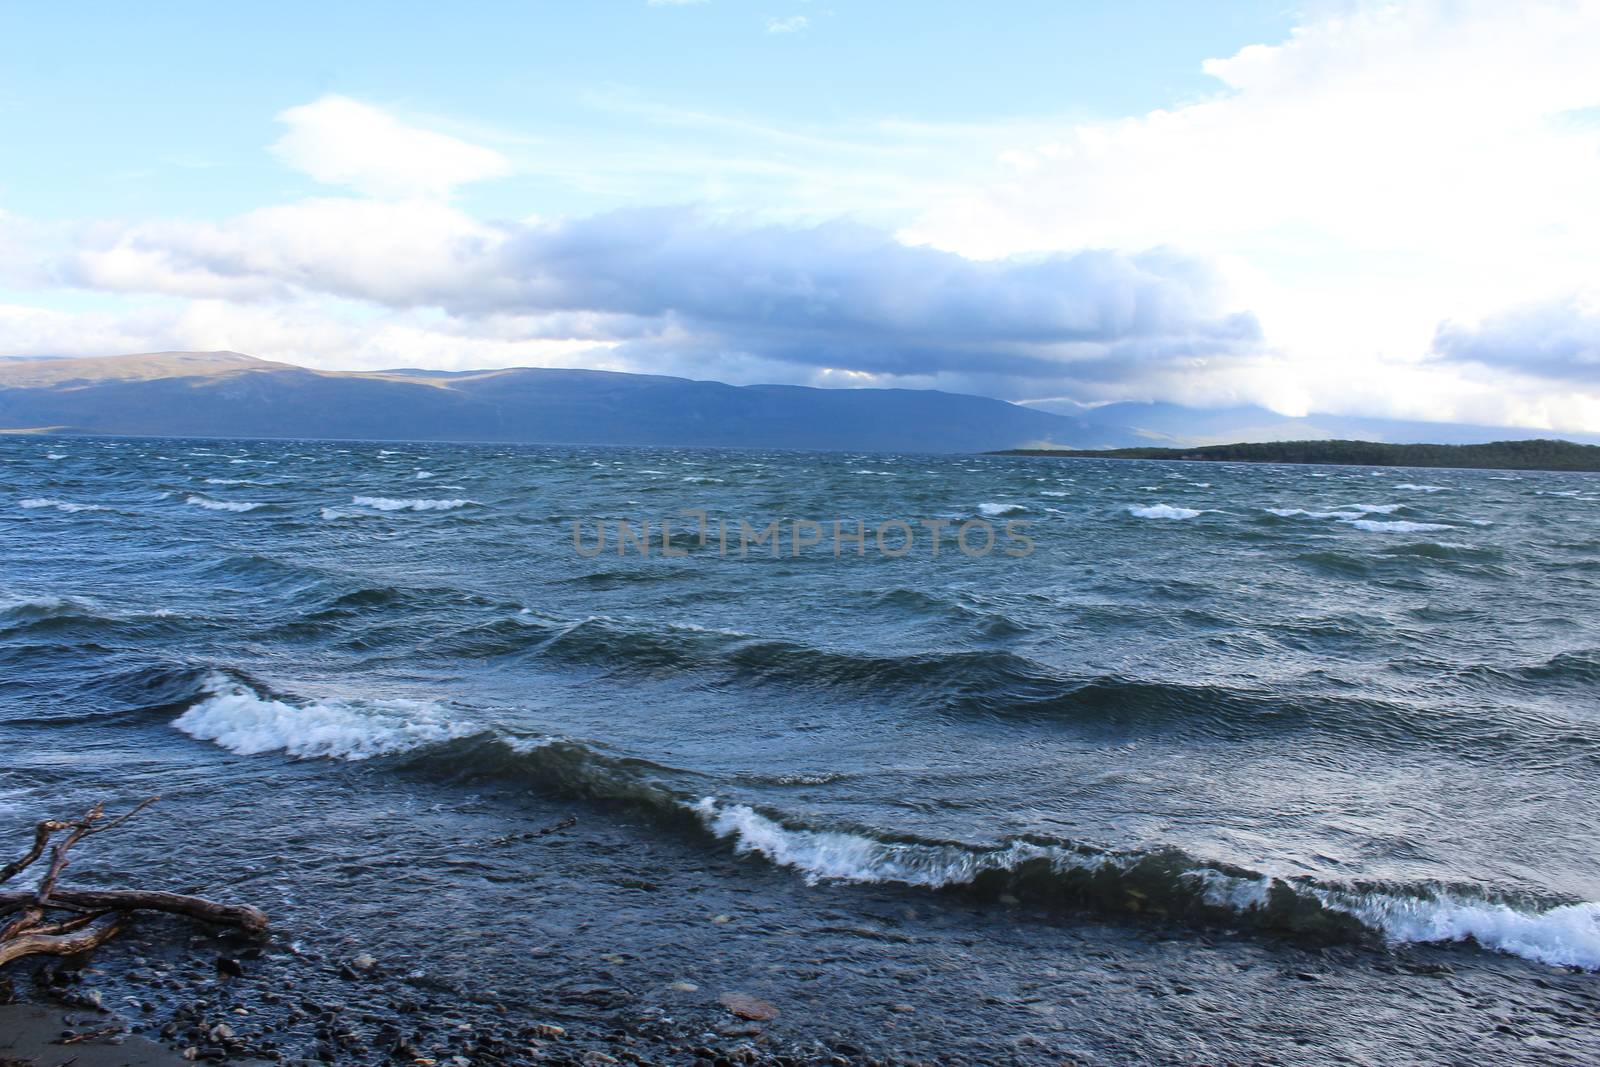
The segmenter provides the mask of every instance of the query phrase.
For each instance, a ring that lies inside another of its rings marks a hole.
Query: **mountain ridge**
[[[1474,443],[1529,435],[1534,431],[1331,415],[1283,416],[1259,407],[1197,409],[1171,404],[1129,402],[1092,407],[1071,405],[1070,412],[945,391],[887,388],[833,389],[774,384],[737,386],[710,380],[576,368],[497,368],[457,371],[402,368],[365,371],[320,370],[220,349],[206,352],[159,352],[97,357],[0,357],[0,433],[34,432],[159,436],[479,441],[483,442],[741,447],[928,452],[978,452],[1025,448],[1103,449],[1162,445],[1192,448],[1235,441],[1352,438],[1390,443]],[[1562,434],[1575,441],[1600,443],[1600,434]]]

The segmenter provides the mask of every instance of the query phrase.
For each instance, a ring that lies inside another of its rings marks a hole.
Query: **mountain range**
[[[588,370],[521,368],[451,372],[409,369],[362,372],[323,371],[231,352],[166,352],[89,358],[14,358],[0,360],[0,431],[206,437],[472,441],[947,452],[969,452],[1028,447],[1101,448],[1340,437],[1395,442],[1461,443],[1538,436],[1526,430],[1329,416],[1282,417],[1263,408],[1195,409],[1169,404],[1115,404],[1063,413],[978,396],[910,389],[826,389],[780,385],[737,386],[682,378]],[[1600,442],[1600,434],[1562,434],[1572,440]]]

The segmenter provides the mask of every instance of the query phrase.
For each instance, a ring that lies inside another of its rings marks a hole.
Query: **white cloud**
[[[345,186],[368,195],[388,198],[447,197],[457,186],[509,174],[511,164],[496,151],[443,134],[404,123],[382,110],[344,96],[328,95],[312,103],[284,110],[277,118],[290,128],[270,149],[284,162],[323,183]]]
[[[905,230],[906,238],[982,257],[1079,246],[1138,247],[1164,241],[1222,262],[1279,353],[1302,404],[1327,409],[1362,400],[1360,382],[1413,382],[1406,368],[1425,362],[1441,320],[1477,318],[1491,309],[1554,297],[1600,280],[1600,125],[1575,120],[1600,101],[1600,5],[1591,0],[1508,4],[1423,2],[1327,6],[1279,45],[1255,45],[1205,65],[1222,87],[1212,98],[1122,121],[1063,125],[1055,137],[1003,154],[992,177],[936,204]],[[1436,368],[1426,413],[1443,419],[1461,410],[1458,385]],[[1274,379],[1261,377],[1263,396]]]
[[[781,18],[774,17],[767,20],[766,29],[767,34],[791,34],[805,30],[809,24],[809,17],[802,15],[794,15]]]

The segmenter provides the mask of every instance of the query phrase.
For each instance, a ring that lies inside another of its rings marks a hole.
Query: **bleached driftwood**
[[[260,933],[267,927],[267,915],[254,907],[222,904],[197,897],[159,891],[73,889],[60,886],[60,879],[70,861],[70,850],[86,838],[114,829],[149,806],[156,798],[149,799],[119,817],[108,819],[101,804],[94,805],[83,817],[75,820],[45,820],[36,825],[31,845],[20,858],[0,867],[0,885],[4,885],[48,856],[46,866],[33,890],[0,890],[0,966],[29,955],[74,955],[94,948],[115,937],[133,911],[153,911],[181,915],[211,923],[236,927],[250,933]]]

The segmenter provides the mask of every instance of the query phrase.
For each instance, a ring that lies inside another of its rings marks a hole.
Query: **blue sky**
[[[5,4],[0,21],[0,355],[97,354],[160,348],[231,348],[320,367],[582,365],[748,381],[942,387],[1044,404],[1153,399],[1585,429],[1600,428],[1600,63],[1600,8],[1594,0],[1541,3],[942,3],[730,0],[525,3]]]
[[[264,148],[281,134],[275,114],[331,93],[367,101],[495,145],[533,168],[641,142],[710,155],[768,142],[731,124],[822,131],[890,120],[931,124],[1007,122],[1021,117],[1106,118],[1142,112],[1214,90],[1198,59],[1285,34],[1292,21],[1279,1],[1206,6],[1176,2],[1016,4],[1001,18],[990,5],[967,2],[764,3],[754,0],[655,5],[641,0],[500,3],[12,4],[0,9],[0,138],[11,147],[0,184],[7,210],[43,217],[179,213],[216,216],[315,191],[312,183],[270,164]],[[467,202],[494,213],[587,212],[702,196],[706,182],[643,173],[624,196],[554,178],[525,175],[470,191]],[[808,21],[800,30],[770,33],[767,26],[800,15]],[[730,125],[693,124],[691,115],[718,116]]]

